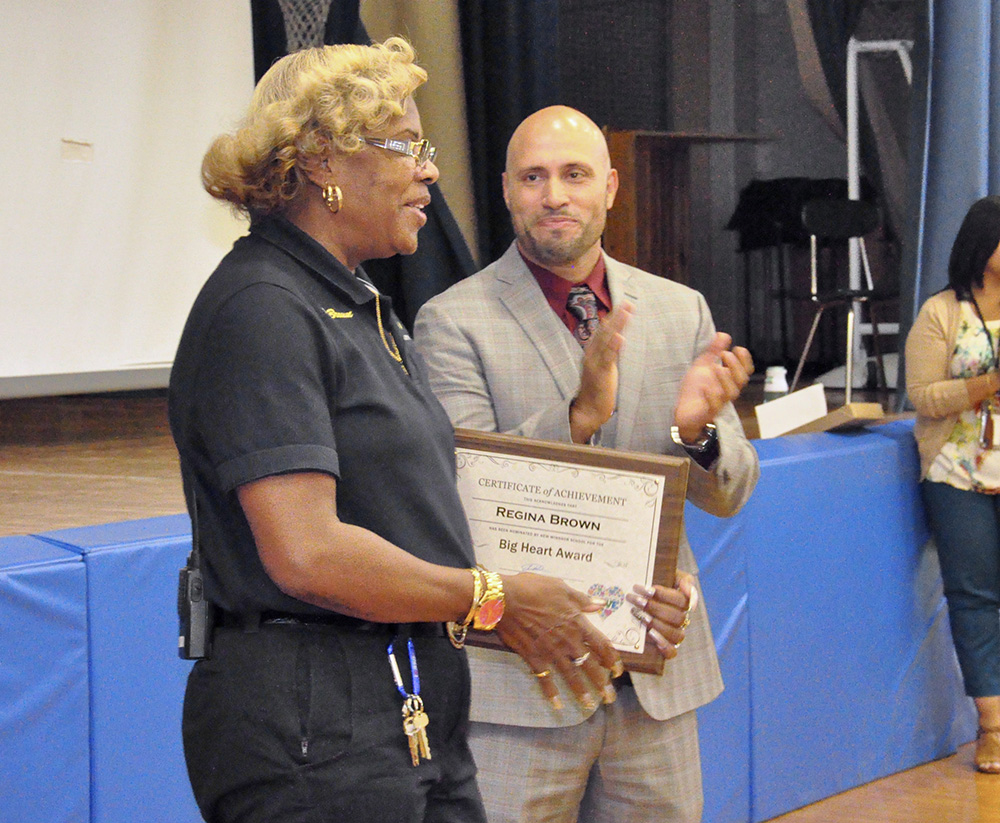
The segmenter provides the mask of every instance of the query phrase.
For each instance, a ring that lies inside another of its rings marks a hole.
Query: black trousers
[[[414,636],[414,641],[432,759],[413,767],[402,723],[402,697],[396,689],[386,651],[394,628],[365,631],[325,625],[263,625],[255,633],[236,628],[216,629],[212,659],[197,662],[189,676],[183,714],[184,749],[193,790],[204,818],[211,823],[337,823],[396,823],[474,823],[486,821],[467,738],[470,674],[464,652],[454,649],[446,637]],[[395,654],[406,690],[413,690],[405,633],[395,641]]]

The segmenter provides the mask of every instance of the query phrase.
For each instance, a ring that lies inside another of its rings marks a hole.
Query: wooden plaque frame
[[[518,436],[459,429],[455,430],[456,449],[486,453],[497,458],[508,456],[546,462],[572,464],[618,472],[629,472],[659,476],[664,479],[653,567],[653,583],[672,587],[675,581],[677,554],[683,519],[683,512],[690,462],[687,458],[613,450],[596,447],[539,440]],[[643,653],[621,652],[627,670],[657,674],[662,673],[664,660],[647,637]],[[493,632],[468,631],[467,643],[501,650],[507,648]]]

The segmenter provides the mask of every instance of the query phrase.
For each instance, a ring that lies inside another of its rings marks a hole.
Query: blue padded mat
[[[193,823],[201,820],[191,792],[184,763],[180,729],[183,694],[191,664],[178,658],[176,604],[178,571],[190,550],[190,522],[186,514],[47,533],[44,538],[81,553],[87,568],[92,691],[93,823]]]
[[[33,537],[7,537],[0,540],[0,747],[0,821],[43,821],[83,823],[90,818],[89,686],[87,648],[86,575],[80,557]]]
[[[687,504],[685,511],[687,533],[699,566],[699,575],[718,653],[725,689],[716,700],[698,710],[699,732],[703,778],[705,823],[746,823],[750,814],[750,662],[746,554],[748,542],[743,518],[718,519]]]
[[[949,633],[936,556],[930,549],[918,492],[918,464],[911,423],[891,423],[858,433],[807,435],[759,442],[762,478],[746,512],[750,613],[753,820],[759,821],[906,768],[949,754],[975,734],[970,700],[965,698]]]

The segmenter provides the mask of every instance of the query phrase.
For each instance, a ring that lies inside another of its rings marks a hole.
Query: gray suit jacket
[[[513,243],[500,260],[427,302],[417,316],[414,333],[418,349],[427,364],[431,387],[457,427],[519,434],[542,439],[570,442],[568,406],[578,389],[583,350],[548,303]],[[672,442],[669,432],[680,384],[694,358],[706,347],[716,331],[707,304],[698,292],[605,257],[608,283],[614,305],[626,299],[636,306],[620,360],[617,414],[599,432],[599,446],[686,457],[684,450]],[[580,722],[588,715],[570,699],[561,713],[552,710],[523,661],[511,653],[469,648],[473,679],[472,720],[523,726],[566,726]],[[655,719],[667,719],[707,703],[720,693],[722,684],[707,614],[702,606],[695,613],[677,657],[666,664],[663,676],[631,675],[642,707]],[[709,472],[692,462],[687,499],[711,514],[728,517],[738,511],[754,488],[759,472],[757,454],[746,438],[735,410],[728,405],[715,421],[719,432],[720,458]],[[678,567],[695,575],[697,568],[686,535],[682,534]]]

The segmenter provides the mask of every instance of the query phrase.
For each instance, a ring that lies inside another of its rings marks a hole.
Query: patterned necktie
[[[600,322],[597,305],[596,296],[589,286],[585,285],[571,287],[567,302],[567,309],[576,317],[578,322],[573,335],[581,345],[585,346]]]

